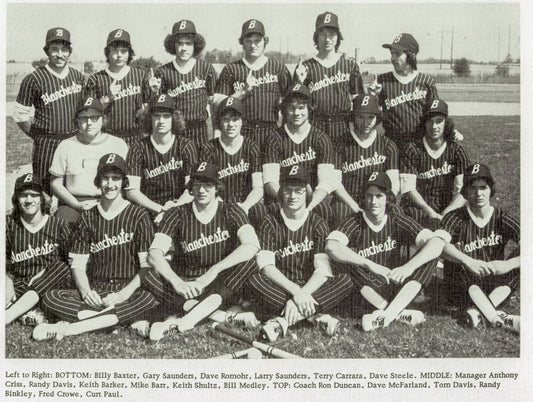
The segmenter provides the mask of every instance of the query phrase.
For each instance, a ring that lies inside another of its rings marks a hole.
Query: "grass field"
[[[310,324],[304,323],[293,331],[294,335],[278,340],[274,345],[307,358],[388,358],[413,357],[518,357],[520,353],[520,340],[516,334],[490,328],[471,330],[458,324],[456,309],[440,307],[437,302],[439,278],[436,278],[431,289],[426,292],[430,300],[414,307],[429,313],[427,322],[414,329],[399,323],[373,333],[364,333],[360,326],[361,308],[356,308],[353,317],[345,313],[340,313],[342,326],[339,334],[333,338],[328,338]],[[30,340],[31,328],[15,323],[6,328],[6,358],[206,358],[244,348],[242,344],[211,330],[208,324],[202,325],[190,332],[152,344],[138,337],[125,328],[118,328],[115,332],[93,333],[51,342],[39,343]],[[456,117],[456,126],[465,136],[464,144],[472,162],[481,162],[490,165],[496,180],[496,194],[493,202],[519,217],[520,210],[520,118],[516,116]],[[29,163],[31,152],[31,141],[17,128],[12,119],[8,117],[6,131],[6,163],[8,173],[19,165]],[[505,310],[509,313],[519,313],[520,296],[514,294]]]

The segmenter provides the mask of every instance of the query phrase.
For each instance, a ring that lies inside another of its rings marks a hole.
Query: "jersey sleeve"
[[[428,76],[427,92],[426,99],[431,102],[435,99],[439,99],[437,88],[434,81],[432,77]]]
[[[351,247],[359,242],[360,226],[359,222],[357,218],[358,215],[354,214],[345,218],[340,224],[338,228],[331,232],[328,236],[326,240],[335,240],[339,241],[343,245]]]
[[[157,232],[167,236],[172,239],[175,237],[176,229],[182,218],[183,208],[185,207],[176,207],[171,209],[165,213],[157,231]]]
[[[292,81],[289,70],[287,68],[284,64],[282,64],[281,73],[280,71],[279,78],[279,86],[280,92],[282,96],[285,96],[291,85]]]
[[[236,205],[232,204],[226,204],[225,207],[226,215],[229,223],[235,234],[243,225],[249,225],[250,223],[246,214],[241,208]]]
[[[317,140],[317,147],[319,150],[319,155],[318,164],[330,164],[335,166],[333,167],[339,167],[335,165],[337,161],[337,156],[330,138],[321,132]]]
[[[314,254],[325,253],[325,248],[326,238],[328,237],[329,231],[326,222],[322,217],[316,216],[317,220],[316,219],[316,224],[314,228],[315,233],[313,234],[314,250]]]
[[[65,145],[64,141],[59,144],[54,153],[53,157],[52,162],[49,169],[49,173],[55,176],[59,177],[63,177],[66,173],[67,169],[66,160],[65,149]]]
[[[520,227],[519,220],[513,216],[504,213],[502,216],[502,228],[503,234],[506,239],[510,239],[514,241],[518,244],[520,243]]]
[[[250,144],[250,169],[251,173],[262,172],[261,154],[259,146],[256,143],[252,142]]]
[[[190,176],[194,167],[195,167],[199,160],[198,157],[198,152],[195,146],[191,141],[187,141],[185,145],[182,150],[183,154],[184,164],[184,168],[185,176]]]
[[[418,166],[419,152],[415,143],[409,142],[403,152],[400,164],[400,174],[417,174],[419,168]]]
[[[418,246],[420,246],[419,242],[423,236],[425,240],[432,232],[422,226],[416,221],[410,217],[406,215],[402,214],[397,214],[393,216],[389,215],[389,219],[394,219],[396,224],[392,227],[397,227],[400,231],[402,239],[408,240],[410,244],[415,244]],[[427,234],[422,232],[427,231]]]
[[[220,75],[217,81],[216,88],[215,92],[229,96],[231,96],[234,92],[232,86],[234,79],[229,67],[226,65],[222,70]]]
[[[215,152],[214,146],[211,141],[208,142],[200,145],[200,147],[198,153],[198,161],[206,162],[210,162],[216,164],[218,163],[217,158]]]
[[[84,92],[83,97],[89,96],[97,98],[100,98],[101,96],[97,83],[97,78],[94,74],[90,76],[89,76],[87,80],[86,84],[84,88]]]
[[[16,101],[17,103],[28,107],[32,106],[35,102],[35,98],[38,97],[39,90],[37,86],[36,81],[32,74],[28,74],[30,75],[25,76],[22,81],[19,90]]]
[[[144,157],[143,158],[144,153],[142,151],[142,146],[140,142],[134,142],[134,144],[128,153],[127,158],[127,175],[131,176],[142,177],[142,168]]]
[[[92,235],[92,231],[88,223],[90,210],[82,213],[77,221],[75,234],[74,232],[73,236],[73,240],[71,248],[69,255],[72,257],[74,255],[90,255],[90,247]]]
[[[273,222],[271,217],[266,217],[261,223],[259,229],[258,234],[260,245],[260,250],[256,256],[256,261],[258,266],[260,270],[269,265],[276,265],[275,256],[275,251],[280,247],[277,243],[276,228]]]
[[[460,209],[446,214],[440,223],[436,233],[440,234],[442,238],[449,242],[454,243],[461,240],[460,235],[461,228],[466,224],[459,214]]]
[[[279,145],[277,140],[278,134],[276,131],[276,133],[272,133],[272,135],[267,137],[265,145],[266,149],[265,148],[265,153],[263,159],[263,164],[280,163],[280,158]]]
[[[134,234],[136,240],[136,244],[137,252],[148,252],[149,249],[154,236],[154,229],[152,221],[149,215],[146,211],[142,211],[136,226]]]
[[[469,161],[468,155],[465,149],[465,148],[458,144],[455,146],[457,146],[455,154],[455,176],[464,174],[467,167],[470,164]]]
[[[208,64],[208,69],[206,77],[205,76],[206,82],[206,89],[207,93],[209,96],[213,96],[215,92],[217,81],[217,77],[216,72],[213,66],[209,63]]]
[[[399,170],[399,151],[397,146],[394,142],[390,140],[385,137],[386,141],[386,149],[385,147],[386,157],[387,157],[385,170]]]
[[[73,235],[73,231],[70,225],[65,221],[63,221],[60,226],[59,243],[59,247],[61,258],[66,262],[68,255],[71,248],[74,237]]]

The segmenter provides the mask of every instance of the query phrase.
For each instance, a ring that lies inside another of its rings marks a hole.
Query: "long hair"
[[[109,62],[110,47],[114,47],[120,46],[124,47],[127,47],[129,52],[128,57],[127,64],[129,65],[133,59],[135,55],[135,53],[131,45],[126,42],[119,41],[115,41],[107,45],[104,49],[104,53],[106,58],[106,62],[110,63]]]
[[[395,195],[394,194],[391,190],[384,190],[384,189],[380,187],[380,190],[384,192],[386,196],[386,206],[385,210],[388,215],[391,211],[395,211],[397,210],[396,203],[397,200]],[[364,191],[359,194],[357,201],[364,211],[366,209],[365,195],[365,191]]]
[[[124,172],[119,169],[113,167],[105,171],[104,173],[112,172],[120,174],[122,179],[121,191],[123,199],[124,198],[126,198],[126,190],[129,186],[129,180],[125,172]],[[101,180],[102,182],[102,178],[101,175],[97,173],[95,177],[93,182],[95,186],[99,189],[101,189],[102,185]]]
[[[445,140],[449,142],[454,140],[454,136],[455,126],[453,119],[449,117],[445,117],[444,135],[443,135]],[[430,116],[425,119],[424,120],[420,127],[421,133],[421,137],[425,136],[426,132],[426,123],[429,119]]]
[[[225,198],[225,192],[226,188],[225,184],[221,182],[217,182],[216,184],[215,182],[216,190],[216,196],[217,196],[224,200]],[[196,181],[202,182],[201,180],[191,179],[190,179],[186,186],[186,188],[190,195],[193,196],[192,189],[193,182]]]
[[[306,186],[306,207],[310,203],[312,199],[313,191],[309,183]],[[281,184],[277,194],[277,198],[280,204],[283,206],[283,188],[288,185],[291,183],[287,184]]]
[[[335,52],[337,52],[343,39],[343,36],[339,29],[331,27],[331,29],[332,29],[336,30],[337,34],[337,42],[335,46]],[[318,48],[318,36],[320,33],[324,28],[315,31],[313,35],[313,40],[315,48],[319,49]]]
[[[65,41],[61,40],[56,40],[46,44],[43,48],[43,49],[47,55],[48,56],[49,56],[48,52],[50,44],[56,42],[60,42],[66,46],[69,50],[69,57],[71,53],[72,55],[72,45],[69,43]]]
[[[20,190],[19,192],[15,192],[12,196],[11,200],[13,205],[12,216],[15,221],[19,222],[22,215],[22,211],[19,202]],[[40,209],[43,214],[50,214],[51,198],[44,191],[40,191]]]
[[[268,36],[264,35],[263,37],[264,43],[264,48],[265,50],[268,43],[269,43],[269,39]],[[238,40],[239,44],[242,46],[244,42],[243,41],[245,37],[254,33],[249,33],[249,34],[244,36],[244,37],[239,37]],[[258,34],[260,35],[259,32]]]
[[[405,51],[407,58],[406,56],[406,61],[409,66],[414,70],[417,70],[417,61],[416,54],[412,52],[408,51]]]
[[[298,94],[289,94],[284,97],[279,107],[279,111],[280,111],[283,119],[282,124],[286,123],[287,108],[290,103],[295,100],[299,102],[303,103],[307,106],[308,110],[308,120],[311,121],[314,108],[312,102],[312,100]]]
[[[164,47],[167,53],[174,55],[176,55],[176,50],[175,46],[177,42],[177,39],[181,36],[192,39],[194,44],[193,53],[194,57],[198,56],[204,49],[206,45],[206,41],[202,35],[197,33],[198,34],[170,34],[165,37],[164,42]]]
[[[176,134],[182,133],[186,128],[186,121],[183,113],[180,109],[175,109],[172,113],[172,132]],[[140,114],[137,119],[139,123],[146,133],[152,134],[152,112],[147,108],[146,111]]]

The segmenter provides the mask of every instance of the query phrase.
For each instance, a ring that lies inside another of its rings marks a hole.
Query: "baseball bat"
[[[210,359],[239,359],[239,358],[247,356],[249,352],[253,350],[257,350],[256,348],[252,347],[250,348],[249,348],[234,352],[213,357]]]
[[[243,342],[249,344],[258,349],[269,356],[284,359],[300,359],[301,357],[271,346],[258,341],[252,340],[241,334],[231,329],[221,325],[218,323],[214,323],[212,327],[217,330]]]
[[[490,300],[483,292],[478,286],[471,286],[468,291],[471,298],[484,316],[492,323],[497,320],[497,313],[495,308]]]

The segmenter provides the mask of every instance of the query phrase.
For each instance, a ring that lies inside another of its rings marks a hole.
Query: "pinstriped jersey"
[[[141,184],[140,191],[150,199],[155,202],[163,204],[167,201],[179,198],[185,189],[185,177],[190,175],[192,167],[197,164],[197,150],[193,143],[189,140],[180,136],[176,136],[171,147],[166,153],[162,154],[154,147],[151,136],[144,138],[132,147],[128,154],[127,163],[127,174],[131,176],[136,176],[141,178]]]
[[[357,64],[354,59],[341,56],[337,62],[331,67],[325,67],[315,58],[308,59],[302,63],[308,70],[307,76],[303,84],[307,86],[310,90],[314,107],[314,113],[328,117],[335,117],[334,114],[339,113],[349,113],[352,107],[352,95],[360,94],[364,93],[364,89],[361,75]],[[296,81],[296,72],[294,78]]]
[[[304,223],[301,227],[294,231],[287,227],[279,210],[266,217],[262,222],[259,229],[259,237],[261,245],[261,249],[271,251],[275,253],[275,257],[276,267],[290,280],[299,283],[306,283],[314,272],[314,255],[320,253],[324,253],[325,240],[329,231],[325,220],[311,211]]]
[[[252,173],[261,172],[260,151],[258,145],[254,142],[247,138],[243,138],[243,142],[239,150],[231,156],[222,146],[219,138],[216,138],[203,145],[200,150],[200,156],[199,160],[211,162],[217,167],[218,175],[219,180],[225,185],[225,201],[235,203],[244,201],[252,189]]]
[[[428,205],[432,207],[435,211],[440,212],[446,208],[450,203],[453,196],[454,182],[454,178],[458,175],[464,174],[465,169],[469,164],[467,153],[462,146],[453,141],[445,141],[446,146],[443,152],[436,158],[429,154],[423,140],[419,140],[415,142],[408,143],[404,150],[405,157],[402,158],[400,172],[416,175],[416,188]],[[404,197],[405,202],[405,206],[414,206],[409,197]]]
[[[385,171],[393,169],[399,169],[398,162],[399,156],[397,147],[395,143],[387,138],[378,134],[372,144],[368,148],[364,148],[353,139],[345,148],[339,150],[340,158],[340,167],[342,174],[342,182],[345,188],[350,195],[355,198],[360,196],[362,191],[365,178],[372,172],[380,171]]]
[[[155,75],[161,78],[161,93],[168,94],[176,99],[177,108],[183,113],[186,121],[205,121],[208,117],[207,107],[209,99],[214,93],[216,82],[216,73],[212,65],[200,59],[195,59],[195,64],[189,72],[183,74],[178,71],[174,62],[167,63],[156,70]]]
[[[393,72],[389,72],[378,75],[377,82],[383,86],[379,96],[383,114],[383,127],[386,135],[394,141],[401,149],[404,144],[410,141],[416,140],[419,136],[417,132],[423,123],[423,116],[431,101],[438,98],[437,90],[433,78],[425,74],[419,73],[407,84],[403,84],[395,77]]]
[[[411,218],[401,214],[388,214],[386,223],[380,230],[374,231],[365,220],[362,213],[357,213],[351,215],[344,220],[336,230],[342,233],[348,238],[348,242],[347,246],[357,253],[362,257],[389,268],[395,268],[406,262],[403,255],[400,250],[414,244],[417,236],[424,228],[418,223]]]
[[[90,279],[101,282],[117,279],[126,280],[131,279],[138,273],[140,266],[138,252],[148,252],[154,233],[152,223],[148,212],[143,208],[128,202],[123,210],[111,219],[106,219],[102,214],[98,206],[83,212],[77,222],[77,231],[74,236],[74,241],[71,250],[71,254],[90,255],[87,267],[87,274]]]
[[[295,165],[299,165],[305,168],[311,177],[311,185],[314,189],[318,183],[317,168],[319,164],[331,164],[336,165],[337,158],[330,139],[324,132],[313,126],[311,128],[306,138],[299,144],[295,143],[289,136],[283,126],[278,130],[267,138],[267,148],[264,163],[276,163],[284,167]]]
[[[206,224],[200,222],[194,214],[191,203],[170,209],[164,216],[159,228],[158,232],[166,235],[173,240],[175,251],[172,261],[175,272],[181,277],[190,279],[199,277],[203,274],[214,264],[220,261],[232,252],[240,244],[237,233],[240,228],[249,223],[245,213],[238,206],[220,201],[217,206],[217,210],[212,220]]]
[[[446,231],[451,237],[450,243],[454,245],[464,253],[475,259],[484,261],[505,260],[505,248],[510,239],[519,244],[520,240],[520,229],[518,220],[495,206],[490,218],[483,227],[478,226],[471,217],[468,207],[464,207],[459,209],[452,211],[445,216],[441,222],[440,228]]]
[[[277,60],[272,58],[268,58],[264,66],[257,70],[252,70],[252,76],[254,77],[256,86],[253,89],[250,95],[242,100],[244,108],[244,120],[251,121],[255,121],[276,122],[278,117],[278,103],[281,97],[283,97],[289,88],[291,81],[290,74],[286,66]],[[228,64],[222,70],[216,86],[216,92],[230,96],[246,87],[246,79],[251,69],[241,59]]]
[[[145,71],[134,67],[129,67],[130,71],[121,79],[117,80],[117,84],[121,85],[121,90],[115,96],[111,96],[110,89],[110,85],[114,82],[114,78],[109,75],[106,70],[102,70],[94,74],[89,77],[86,86],[86,92],[90,95],[99,98],[105,96],[109,96],[112,101],[106,110],[106,114],[110,117],[108,127],[111,133],[139,130],[141,127],[135,118],[136,112],[141,108],[143,103],[148,102],[150,95],[150,88],[142,83],[147,79]]]
[[[84,84],[84,76],[77,70],[67,66],[68,72],[65,78],[60,78],[50,72],[46,66],[42,66],[26,76],[22,80],[16,102],[22,105],[35,107],[35,119],[32,125],[33,128],[52,134],[64,134],[71,133],[77,130],[75,123],[75,113],[82,96],[82,91]]]
[[[66,264],[71,235],[71,231],[66,221],[52,216],[45,215],[46,221],[43,226],[34,232],[27,229],[21,221],[17,221],[10,216],[7,217],[6,224],[6,249],[7,271],[17,277],[22,278],[33,277],[41,271],[57,261],[64,261]]]

